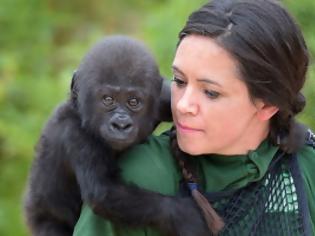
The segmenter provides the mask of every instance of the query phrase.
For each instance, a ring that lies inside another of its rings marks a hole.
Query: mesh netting
[[[304,195],[303,182],[299,174],[296,156],[290,155],[291,156],[281,154],[277,156],[271,164],[269,169],[264,178],[258,182],[252,183],[238,191],[221,193],[211,193],[207,194],[208,199],[210,200],[217,211],[224,219],[226,225],[220,235],[265,235],[293,236],[310,235],[309,227],[306,220],[308,212],[306,199]]]
[[[299,168],[296,154],[288,154],[278,151],[270,165],[266,174],[260,181],[251,183],[245,187],[235,191],[228,191],[212,193],[206,193],[205,195],[222,218],[224,219],[225,225],[224,229],[220,232],[220,236],[245,236],[249,235],[262,236],[312,236],[311,229],[309,211],[304,187],[304,183]],[[305,144],[311,146],[315,149],[315,134],[309,129],[306,135]],[[185,196],[189,195],[189,191],[184,181],[180,182],[180,195]]]
[[[251,183],[245,187],[235,191],[229,191],[210,193],[206,193],[205,195],[219,214],[224,220],[225,226],[219,236],[245,236],[249,235],[262,236],[312,236],[309,223],[310,217],[304,187],[304,183],[300,174],[296,155],[281,154],[277,153],[268,170],[264,177],[260,181]],[[180,185],[180,195],[185,196],[189,195],[189,191],[183,181]]]

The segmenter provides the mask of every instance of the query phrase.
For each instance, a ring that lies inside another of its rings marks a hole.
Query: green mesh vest
[[[255,236],[312,236],[311,229],[308,205],[302,177],[297,158],[298,154],[287,154],[279,150],[274,157],[264,177],[259,181],[251,183],[240,189],[233,191],[229,191],[205,193],[206,197],[223,219],[225,223],[225,226],[219,235],[226,236],[252,235]],[[307,132],[306,144],[315,148],[315,135],[310,131]],[[185,184],[181,183],[181,195],[188,195],[189,191]]]

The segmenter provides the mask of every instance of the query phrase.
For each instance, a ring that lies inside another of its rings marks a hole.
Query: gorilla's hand
[[[190,197],[184,198],[174,197],[176,198],[170,198],[166,199],[163,207],[166,211],[165,214],[169,214],[169,222],[165,222],[165,224],[160,226],[161,229],[163,226],[165,231],[170,232],[170,235],[179,236],[210,236],[211,234],[203,217],[202,214],[194,200]],[[165,227],[170,227],[166,229]]]

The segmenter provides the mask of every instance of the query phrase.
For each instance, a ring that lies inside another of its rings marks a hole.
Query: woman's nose
[[[177,110],[181,113],[186,114],[184,113],[189,113],[193,115],[196,115],[198,111],[198,106],[195,93],[194,95],[193,89],[189,88],[186,88],[184,92],[177,102]]]

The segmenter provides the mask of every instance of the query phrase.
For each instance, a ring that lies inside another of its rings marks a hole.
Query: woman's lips
[[[201,129],[193,128],[179,122],[177,122],[176,125],[178,130],[185,132],[202,132],[202,131]]]

